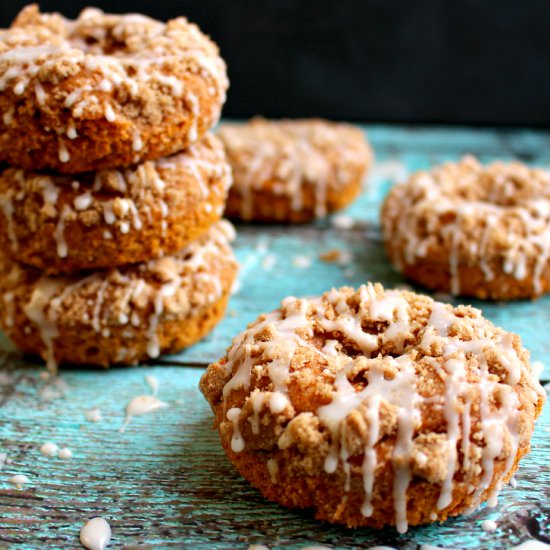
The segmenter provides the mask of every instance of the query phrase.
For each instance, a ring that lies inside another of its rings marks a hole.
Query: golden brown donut
[[[51,274],[78,270],[104,268],[145,261],[180,250],[206,231],[222,214],[231,177],[230,169],[225,160],[223,148],[216,137],[208,134],[202,141],[191,146],[183,153],[120,170],[113,169],[71,176],[26,171],[10,167],[0,174],[0,246],[17,260]]]
[[[393,187],[383,205],[381,218],[386,250],[395,267],[411,280],[433,290],[486,299],[505,300],[536,297],[550,290],[550,174],[542,169],[530,168],[519,162],[505,164],[499,161],[483,167],[475,158],[469,156],[456,163],[449,163],[412,175],[408,181]]]
[[[309,119],[270,121],[256,118],[245,124],[223,124],[217,133],[224,143],[234,176],[234,184],[229,194],[226,210],[227,217],[249,221],[301,223],[308,222],[345,207],[354,200],[361,190],[365,174],[372,162],[372,152],[361,130],[346,124],[339,124],[317,119]]]
[[[94,8],[87,8],[73,21],[56,14],[41,14],[35,4],[23,9],[9,29],[0,31],[0,161],[31,170],[48,168],[67,174],[129,165],[170,155],[199,140],[218,120],[228,85],[225,66],[214,43],[183,17],[171,20],[166,24],[138,14],[111,15]]]
[[[498,492],[514,473],[522,456],[529,452],[534,423],[543,406],[546,394],[530,370],[528,351],[523,348],[519,337],[494,326],[476,309],[465,306],[453,307],[411,292],[383,289],[381,285],[367,284],[356,290],[346,287],[309,299],[286,298],[279,309],[261,316],[237,337],[220,361],[209,366],[199,385],[213,410],[224,450],[239,472],[269,499],[289,507],[313,509],[316,518],[353,527],[394,525],[402,533],[408,526],[438,521],[474,509],[485,501],[495,505]]]
[[[228,242],[234,237],[234,230],[227,221],[218,222],[205,234],[178,253],[145,263],[103,271],[85,272],[68,276],[47,276],[36,270],[11,261],[4,255],[0,255],[0,327],[23,352],[41,355],[53,371],[58,364],[93,365],[135,364],[163,353],[175,352],[196,342],[211,330],[223,315],[238,267]]]

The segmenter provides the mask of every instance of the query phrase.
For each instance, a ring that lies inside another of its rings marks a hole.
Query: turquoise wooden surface
[[[266,501],[235,473],[221,450],[216,433],[211,430],[212,416],[196,387],[204,365],[221,355],[232,338],[261,312],[275,308],[284,295],[312,295],[345,283],[355,286],[369,279],[389,286],[407,283],[389,265],[383,252],[378,224],[378,205],[392,183],[410,171],[472,152],[484,159],[519,158],[534,164],[550,166],[550,134],[542,132],[372,126],[367,130],[376,152],[377,166],[369,179],[371,183],[360,199],[344,213],[358,222],[350,229],[336,229],[328,220],[306,227],[242,226],[235,247],[241,265],[240,284],[230,303],[227,317],[207,339],[185,352],[139,368],[103,370],[63,369],[57,383],[42,380],[43,366],[10,353],[0,356],[0,433],[0,453],[6,453],[9,462],[0,469],[0,548],[79,548],[78,531],[86,520],[99,514],[109,521],[114,532],[110,548],[246,548],[255,542],[273,548],[299,548],[314,544],[337,548],[357,548],[383,544],[399,548],[417,548],[424,544],[450,548],[506,548],[532,538],[550,542],[550,471],[548,467],[550,418],[547,406],[535,432],[533,451],[522,463],[516,489],[505,488],[496,509],[483,508],[470,516],[454,519],[444,524],[413,529],[401,537],[393,530],[376,531],[368,529],[352,531],[314,522],[307,513],[288,511]],[[506,304],[476,303],[495,323],[520,334],[535,360],[550,364],[550,296],[537,301]],[[119,432],[126,404],[136,395],[149,393],[143,377],[151,374],[159,380],[159,398],[170,406],[134,419],[124,433]],[[48,440],[70,448],[75,456],[67,461],[42,456],[38,448]],[[318,255],[335,248],[347,252],[353,259],[343,265],[322,262]],[[32,481],[20,491],[7,482],[14,473],[25,473]],[[84,411],[99,406],[104,420],[87,422]],[[497,531],[484,532],[480,523],[488,518],[498,521]],[[547,367],[541,376],[548,381],[550,373]]]

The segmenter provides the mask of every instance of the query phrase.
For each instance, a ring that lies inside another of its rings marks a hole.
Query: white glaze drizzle
[[[15,312],[14,293],[11,291],[5,291],[2,297],[5,305],[5,314],[4,318],[7,327],[13,327],[15,320]]]
[[[46,442],[41,446],[40,450],[41,454],[47,457],[52,457],[57,456],[58,451],[58,447],[55,443],[51,442]]]
[[[495,531],[497,529],[498,525],[496,521],[492,520],[484,520],[482,523],[482,529],[487,532]]]
[[[17,474],[10,477],[9,481],[13,486],[14,484],[17,489],[22,489],[24,485],[30,483],[30,480],[26,475],[22,474]]]
[[[91,206],[93,201],[93,197],[89,191],[88,191],[78,196],[74,199],[74,206],[76,210],[85,210]]]
[[[124,432],[126,428],[130,423],[133,416],[149,413],[168,406],[165,402],[161,401],[156,397],[159,387],[159,383],[157,378],[151,375],[146,375],[144,379],[146,383],[150,388],[152,392],[152,395],[141,395],[133,398],[126,407],[126,416],[120,432]]]
[[[135,152],[140,152],[143,147],[143,142],[140,134],[136,130],[136,132],[133,137],[132,147]]]
[[[55,229],[54,235],[56,242],[57,249],[57,253],[60,258],[66,258],[68,255],[68,246],[65,237],[65,222],[68,217],[73,213],[71,207],[65,204],[62,209],[58,222]]]
[[[6,194],[0,195],[0,206],[4,215],[6,219],[8,236],[10,243],[12,251],[16,252],[18,249],[18,241],[15,230],[14,225],[14,206],[10,195]]]
[[[108,522],[104,519],[100,517],[96,517],[89,520],[80,530],[80,541],[84,547],[90,550],[103,550],[107,547],[111,537],[111,528]]]
[[[141,395],[133,398],[128,404],[126,408],[126,417],[119,431],[124,432],[134,416],[140,415],[152,412],[161,408],[164,408],[168,406],[165,402],[159,400],[156,396],[145,395]]]
[[[72,458],[73,457],[73,453],[72,452],[69,448],[65,447],[60,449],[57,456],[61,459],[64,460],[68,460]]]
[[[36,324],[45,347],[47,369],[54,373],[58,370],[54,352],[54,339],[58,337],[58,330],[57,323],[50,318],[47,312],[49,310],[50,300],[62,289],[63,281],[58,278],[54,278],[42,277],[35,285],[31,298],[24,308],[24,311],[27,317]]]
[[[550,549],[550,545],[536,540],[527,540],[519,545],[509,548],[509,550],[546,550]]]
[[[115,112],[110,104],[105,105],[105,117],[108,122],[113,122],[116,120],[116,116]]]
[[[245,444],[244,440],[241,434],[239,426],[239,416],[242,409],[235,407],[228,409],[226,415],[228,420],[232,423],[233,427],[233,431],[231,441],[231,447],[232,451],[238,453],[244,450]]]
[[[92,327],[98,334],[101,330],[101,312],[105,297],[105,293],[109,284],[109,279],[104,279],[101,284],[98,290],[94,304],[92,315]]]
[[[102,420],[102,416],[101,411],[100,409],[96,407],[88,410],[84,412],[86,420],[92,422],[98,422]]]
[[[60,141],[59,147],[59,151],[58,155],[59,159],[62,163],[66,163],[69,162],[70,158],[70,154],[67,149],[64,143]]]
[[[208,301],[212,303],[219,299],[223,293],[220,278],[203,272],[201,268],[205,265],[206,258],[209,254],[214,253],[220,239],[224,241],[233,240],[235,235],[234,230],[230,224],[222,220],[210,229],[213,240],[199,246],[190,245],[186,250],[193,250],[193,254],[188,254],[189,258],[185,262],[187,267],[194,272],[194,277],[214,286],[213,290],[208,297]],[[160,320],[165,311],[165,305],[176,293],[178,289],[182,287],[184,279],[177,265],[166,264],[166,280],[156,291],[153,306],[153,310],[149,317],[147,353],[152,358],[159,357],[160,351],[157,330]]]
[[[159,383],[157,378],[155,376],[151,375],[146,375],[145,378],[146,383],[147,383],[151,390],[153,396],[157,395],[159,387]]]

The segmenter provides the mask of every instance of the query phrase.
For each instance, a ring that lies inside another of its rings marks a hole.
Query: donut
[[[233,341],[222,360],[209,366],[201,379],[200,388],[213,409],[223,448],[236,469],[268,499],[292,508],[312,509],[316,518],[350,527],[391,525],[403,533],[408,526],[434,522],[475,509],[485,500],[494,506],[500,488],[512,477],[522,456],[530,450],[530,437],[545,400],[544,391],[530,370],[528,351],[523,348],[519,337],[496,327],[473,307],[445,305],[426,296],[400,290],[385,290],[380,284],[366,284],[356,290],[346,287],[331,290],[318,298],[286,298],[279,309],[260,317]]]
[[[530,168],[519,162],[503,163],[498,161],[483,167],[473,156],[467,156],[457,163],[449,163],[416,173],[405,182],[394,186],[384,202],[381,215],[383,234],[387,252],[394,266],[411,280],[429,289],[482,299],[505,300],[536,297],[550,290],[550,174],[542,169]]]
[[[76,273],[69,276],[46,276],[37,270],[9,260],[4,254],[0,255],[0,327],[23,352],[40,355],[54,372],[58,364],[107,366],[117,364],[135,364],[166,353],[175,352],[196,342],[209,332],[223,315],[236,273],[237,266],[229,244],[235,232],[228,222],[223,220],[213,225],[209,231],[178,253],[145,263],[106,270]]]
[[[179,251],[204,232],[221,217],[231,179],[230,167],[225,160],[223,148],[218,139],[207,134],[202,141],[191,146],[184,152],[154,161],[146,161],[130,168],[103,170],[70,176],[8,168],[0,174],[0,246],[19,262],[36,267],[50,274],[111,267],[146,261]]]
[[[33,170],[50,169],[65,173],[74,173],[124,166],[170,155],[199,140],[218,120],[228,85],[225,65],[219,54],[217,46],[195,26],[182,17],[162,23],[138,14],[112,15],[93,8],[84,9],[76,20],[69,20],[58,14],[41,14],[35,4],[22,10],[9,29],[0,31],[0,160],[15,166]]]
[[[217,133],[225,145],[228,158],[233,170],[234,184],[229,194],[226,209],[227,217],[246,221],[304,223],[345,207],[355,199],[360,192],[365,174],[372,161],[372,152],[361,130],[346,124],[339,124],[317,119],[269,121],[258,117],[245,124],[223,124]]]

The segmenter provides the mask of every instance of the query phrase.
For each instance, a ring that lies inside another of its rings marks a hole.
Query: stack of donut
[[[60,362],[103,365],[136,363],[190,345],[206,334],[222,316],[238,268],[229,245],[234,233],[229,223],[221,219],[232,175],[221,142],[207,131],[218,121],[228,85],[225,66],[216,45],[183,17],[164,23],[139,15],[108,15],[96,9],[86,9],[73,21],[56,14],[41,14],[36,6],[29,6],[21,12],[9,29],[0,32],[0,162],[5,164],[0,174],[0,326],[23,351],[41,355],[52,369]]]

